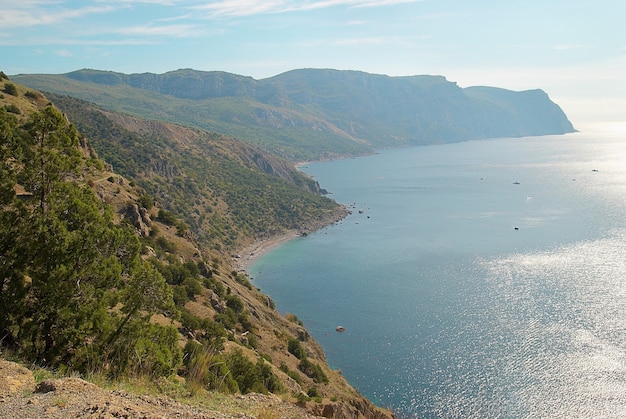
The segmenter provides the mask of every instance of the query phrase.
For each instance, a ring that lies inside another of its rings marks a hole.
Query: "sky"
[[[84,68],[131,73],[160,73],[185,68],[208,71],[224,71],[260,79],[298,68],[331,68],[397,76],[426,74],[441,75],[463,87],[484,85],[516,90],[541,88],[561,107],[577,129],[607,121],[622,123],[626,134],[626,2],[618,0],[112,0],[0,0],[0,70],[9,75],[25,73],[64,73]]]

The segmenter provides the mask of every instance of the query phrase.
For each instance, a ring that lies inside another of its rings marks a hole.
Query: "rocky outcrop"
[[[352,403],[338,402],[326,404],[316,404],[310,407],[311,413],[320,417],[336,419],[389,419],[393,417],[391,413],[381,410],[366,400],[362,399],[353,401]]]
[[[134,226],[140,236],[144,237],[148,236],[150,232],[150,228],[152,225],[152,221],[146,209],[135,204],[131,204],[126,207],[124,216],[127,218],[130,224]]]
[[[238,149],[238,157],[244,164],[255,167],[265,173],[282,179],[290,183],[305,189],[316,194],[325,193],[326,191],[322,189],[317,181],[308,177],[296,170],[293,164],[263,151],[257,148],[241,142]]]

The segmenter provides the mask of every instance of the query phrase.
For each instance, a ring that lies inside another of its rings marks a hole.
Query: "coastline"
[[[302,236],[295,231],[288,231],[288,232],[271,237],[270,238],[257,241],[248,246],[243,248],[240,253],[235,256],[234,262],[237,268],[237,270],[245,273],[249,275],[249,267],[253,264],[261,257],[272,250],[289,241]]]
[[[240,249],[233,257],[233,263],[237,270],[244,273],[249,276],[249,268],[262,256],[287,242],[330,226],[339,222],[348,216],[352,212],[345,206],[340,204],[338,208],[319,220],[309,221],[308,225],[304,228],[299,230],[288,230],[283,233],[277,234],[268,238],[254,241],[253,243]]]

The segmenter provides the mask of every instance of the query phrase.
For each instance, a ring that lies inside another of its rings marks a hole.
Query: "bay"
[[[555,136],[486,140],[389,150],[373,156],[305,165],[302,170],[316,178],[335,200],[351,207],[353,213],[340,223],[289,242],[259,259],[249,270],[256,285],[275,300],[279,311],[295,313],[324,348],[330,366],[341,370],[350,383],[377,404],[393,409],[401,417],[626,417],[626,139],[622,133],[597,132]],[[345,326],[345,333],[334,332],[337,325]]]

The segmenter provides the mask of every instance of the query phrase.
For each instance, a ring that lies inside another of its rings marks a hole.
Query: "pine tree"
[[[50,106],[31,116],[25,130],[20,129],[13,117],[4,112],[0,113],[0,155],[2,162],[0,168],[0,274],[0,345],[13,344],[22,356],[35,362],[85,371],[98,365],[110,364],[113,374],[127,373],[131,365],[136,373],[168,374],[180,364],[180,351],[177,346],[177,333],[173,328],[150,324],[150,316],[155,313],[176,314],[171,291],[161,274],[139,256],[141,248],[137,235],[129,227],[114,224],[112,212],[80,178],[83,161],[78,146],[78,133],[59,111]],[[18,183],[33,195],[25,203],[16,198],[15,188]]]

